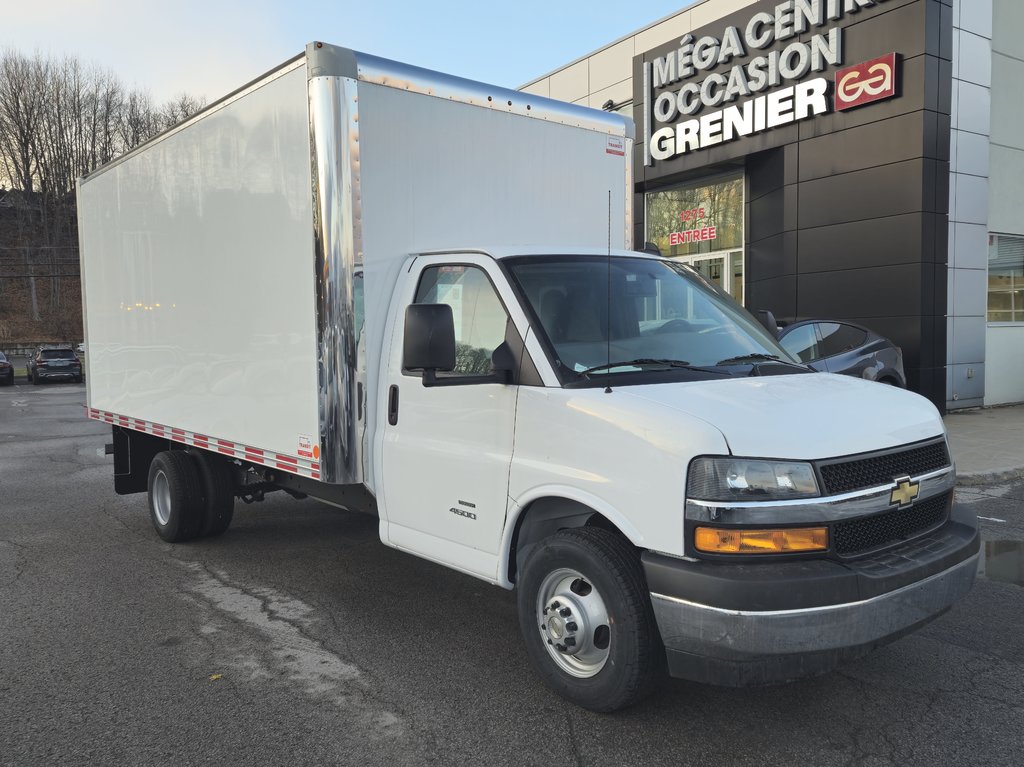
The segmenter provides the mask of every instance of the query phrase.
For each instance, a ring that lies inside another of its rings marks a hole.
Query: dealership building
[[[1024,1],[1011,0],[703,0],[521,87],[526,92],[623,113],[635,119],[633,243],[655,242],[663,253],[687,262],[752,310],[770,310],[777,318],[814,317],[855,320],[902,346],[909,386],[945,409],[1024,402],[1024,98]]]

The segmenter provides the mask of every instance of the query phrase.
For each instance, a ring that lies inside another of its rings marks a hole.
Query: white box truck
[[[631,249],[633,123],[625,118],[451,77],[315,42],[298,57],[80,181],[78,197],[87,358],[88,417],[112,424],[116,492],[148,492],[151,519],[162,538],[176,542],[226,531],[236,496],[252,501],[275,489],[378,516],[382,542],[518,593],[521,627],[532,663],[549,686],[580,705],[607,712],[637,700],[664,674],[727,685],[768,684],[826,671],[937,617],[972,587],[979,548],[976,520],[952,502],[955,477],[940,416],[928,400],[894,387],[811,371],[789,356],[751,316],[689,267]]]

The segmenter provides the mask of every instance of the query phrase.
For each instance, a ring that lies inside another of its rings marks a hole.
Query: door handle
[[[390,425],[394,426],[398,424],[399,391],[397,385],[391,385],[389,389],[388,412],[388,421]]]

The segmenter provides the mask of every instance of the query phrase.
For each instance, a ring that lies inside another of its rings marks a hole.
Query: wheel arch
[[[635,546],[644,547],[643,536],[622,513],[596,496],[579,492],[571,488],[553,487],[538,489],[512,503],[503,538],[497,576],[501,585],[509,589],[514,588],[521,562],[533,545],[560,529],[589,526],[601,527],[618,534]]]

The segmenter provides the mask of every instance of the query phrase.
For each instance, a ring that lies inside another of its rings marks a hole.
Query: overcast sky
[[[214,100],[302,51],[307,42],[319,40],[497,85],[516,87],[691,4],[693,0],[644,0],[635,3],[604,0],[511,0],[507,2],[448,0],[242,0],[130,0],[5,0],[0,23],[0,45],[28,52],[70,54],[113,71],[128,85],[148,89],[158,102],[184,92]]]

